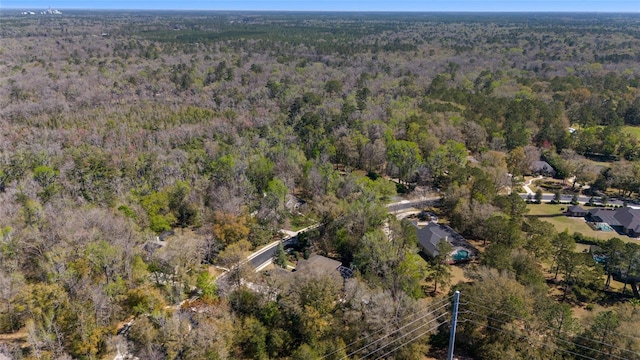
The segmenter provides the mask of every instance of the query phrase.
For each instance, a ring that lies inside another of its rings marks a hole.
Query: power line
[[[554,342],[546,342],[533,337],[546,334],[542,329],[548,329],[558,333],[566,335],[570,338],[579,338],[614,349],[636,355],[640,355],[639,353],[594,339],[570,333],[566,330],[557,329],[548,325],[540,324],[538,328],[520,330],[516,329],[506,330],[486,324],[471,317],[484,318],[502,324],[509,324],[509,320],[499,319],[470,310],[466,309],[459,312],[460,318],[459,322],[470,322],[480,326],[510,335],[528,339],[530,343],[544,346],[552,350],[570,354],[584,359],[593,360],[598,359],[571,350],[577,347],[595,353],[616,359],[624,360],[626,359],[615,354],[609,354],[589,346],[578,343],[574,340],[566,340],[557,335],[556,342],[564,343],[567,349]],[[386,339],[432,314],[452,304],[446,303],[452,296],[431,304],[424,309],[415,312],[394,323],[399,324],[412,316],[419,316],[416,319],[385,335],[380,338],[353,351],[339,360],[344,360]],[[415,328],[380,347],[371,351],[362,357],[362,360],[377,353],[443,317],[449,314],[444,312],[425,323],[420,324]],[[506,315],[511,318],[525,323],[530,320],[480,304],[474,301],[459,302],[459,306],[476,306],[497,313]],[[376,358],[375,360],[381,359],[443,325],[448,322],[444,321],[437,325],[404,342]],[[353,342],[322,357],[322,359],[346,349],[383,331],[383,328]],[[613,330],[608,333],[615,334],[634,339],[640,339],[635,336],[617,333]],[[428,313],[418,315],[428,309]],[[445,303],[434,309],[433,307]]]
[[[341,348],[337,349],[330,353],[323,356],[319,359],[324,359],[340,351],[345,350],[355,344],[361,341],[371,337],[377,334],[382,332],[386,328],[382,328],[364,337],[357,339]],[[430,310],[431,307],[438,305],[452,298],[454,296],[449,296],[438,301],[418,311],[405,316],[405,317],[395,323],[397,324],[401,323],[410,318],[426,310]]]
[[[368,347],[377,343],[407,327],[419,321],[441,309],[449,305],[450,304],[445,304],[433,310],[426,314],[422,315],[416,319],[405,325],[395,330],[376,340],[352,352],[345,357],[339,360],[345,359]]]
[[[425,335],[435,330],[439,327],[447,323],[446,321],[445,321],[430,329],[424,332],[404,343],[400,345],[386,353],[375,359],[376,360],[378,360],[394,352],[400,348]]]
[[[626,359],[614,354],[608,354],[601,351],[588,346],[577,343],[574,341],[565,340],[557,336],[557,340],[569,344],[585,349],[593,351],[609,357],[613,357],[619,359],[624,360]],[[491,320],[504,324],[507,322],[488,316],[479,314],[475,312],[467,310],[465,313],[470,313],[480,317],[484,317]],[[622,348],[611,345],[605,344],[585,337],[581,337],[581,338],[605,345],[611,347],[611,348],[629,352],[629,353],[636,354],[635,352]],[[556,329],[546,326],[542,326],[554,331],[558,331]],[[519,320],[524,321],[526,320],[519,318],[511,316]],[[483,305],[475,304],[479,306]]]
[[[443,313],[437,317],[425,323],[420,325],[414,329],[399,337],[393,340],[381,347],[372,351],[369,353],[363,356],[362,359],[364,359],[373,354],[376,352],[378,352],[394,343],[403,338],[422,328],[439,319],[446,315],[447,315],[447,313]],[[446,323],[446,321],[445,321],[441,323]],[[438,327],[440,326],[439,324]]]
[[[625,358],[612,354],[608,354],[599,350],[583,345],[579,344],[575,342],[569,341],[558,337],[558,338],[555,339],[568,344],[576,346],[577,346],[584,349],[593,351],[597,353],[611,357],[618,358],[616,359],[626,360]],[[470,311],[467,312],[478,316],[485,317],[494,321],[504,324],[506,324],[506,322],[496,319],[492,317],[486,316]],[[619,350],[623,350],[625,349],[621,349]]]
[[[496,328],[491,326],[474,320],[468,319],[465,320],[468,321],[484,327],[499,331],[506,334],[509,334],[514,335],[510,332],[508,332],[502,329]],[[571,354],[575,356],[578,356],[585,359],[592,360],[599,360],[594,358],[574,352],[569,350],[558,348],[557,348],[553,350],[555,350],[560,351]],[[528,336],[524,335],[521,336],[524,337],[532,341],[547,347],[551,346],[547,343],[538,341]]]
[[[569,334],[566,330],[564,331],[545,325],[542,325],[542,327],[552,330],[552,331],[560,333],[589,341],[616,349],[632,354],[640,356],[640,353],[610,344],[594,339],[585,337],[577,334],[573,335]],[[463,304],[471,304],[488,310],[506,315],[514,319],[519,320],[525,322],[529,320],[510,314],[506,312],[488,307],[477,303],[473,301],[468,300]],[[496,319],[492,317],[491,319],[495,321],[504,322]],[[491,317],[475,313],[479,316],[483,316],[489,318]],[[571,342],[576,345],[581,346],[574,342]],[[616,356],[614,355],[610,355],[606,354],[609,356]],[[598,350],[592,349],[596,352]],[[626,337],[635,338],[630,336]],[[618,334],[614,332],[610,333]],[[472,311],[466,310],[468,312]]]
[[[344,357],[339,360],[341,360],[345,359],[370,346],[377,343],[399,331],[411,325],[416,322],[421,320],[427,316],[432,314],[437,311],[445,307],[451,305],[447,303],[447,304],[440,306],[440,307],[433,310],[428,313],[423,315],[409,323],[395,330],[379,339],[364,346],[348,354]]]
[[[515,318],[519,320],[526,321],[526,319],[523,319],[500,310],[493,309],[483,305],[479,304],[476,302],[470,300],[464,303],[466,305],[470,303],[477,306],[485,308],[485,309],[497,312],[502,313],[511,317]],[[632,339],[640,340],[640,337],[632,335],[625,334],[613,331],[609,332],[616,335],[618,335]],[[587,338],[576,335],[578,337],[582,338],[586,340],[593,340],[588,338]],[[555,331],[558,329],[554,329],[550,327],[546,326],[547,327]],[[602,344],[610,346],[614,346],[604,343],[602,343]],[[635,353],[633,354],[640,355],[640,353]],[[463,305],[462,301],[460,304]]]
[[[514,319],[526,322],[528,320],[508,313],[503,311],[491,308],[477,303],[472,301],[468,301],[464,303],[465,305],[470,304],[498,313],[504,314]],[[630,350],[618,347],[601,341],[575,334],[573,336],[579,338],[614,348],[631,353],[632,354],[640,356],[640,353],[635,352]],[[556,332],[563,333],[571,336],[566,330],[562,331],[546,325],[541,326]],[[634,339],[640,339],[640,338],[611,331],[612,335],[613,334],[624,336]],[[479,316],[485,316],[484,314]]]

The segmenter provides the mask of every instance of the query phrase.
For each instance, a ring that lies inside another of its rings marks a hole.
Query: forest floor
[[[18,344],[22,344],[26,345],[28,334],[27,329],[28,328],[24,327],[13,333],[0,333],[0,344],[11,344],[9,343]]]
[[[451,268],[451,275],[452,273],[451,282],[451,286],[461,283],[469,282],[471,280],[465,276],[464,269],[466,264],[462,264],[464,265],[452,265]]]
[[[606,294],[603,294],[606,276],[602,274],[601,279],[602,286],[599,290],[601,293],[598,300],[590,303],[582,302],[577,301],[570,290],[566,301],[571,305],[571,309],[574,317],[579,320],[583,320],[599,312],[606,310],[609,305],[614,302],[619,302],[622,295],[622,290],[624,287],[624,283],[612,279],[610,286],[606,291]],[[549,289],[548,295],[558,301],[561,299],[563,291],[562,275],[558,275],[557,281],[553,280],[555,274],[550,264],[543,263],[542,269]],[[588,245],[581,244],[577,244],[576,252],[584,252],[588,251]],[[630,292],[629,286],[626,293]]]

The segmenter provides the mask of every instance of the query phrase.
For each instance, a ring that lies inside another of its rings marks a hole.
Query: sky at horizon
[[[182,0],[178,1],[158,0],[141,0],[137,1],[115,0],[101,2],[95,1],[69,0],[0,0],[0,9],[46,9],[50,6],[55,9],[105,9],[176,10],[245,10],[290,11],[384,11],[419,12],[439,11],[460,12],[609,12],[636,13],[640,12],[640,0],[612,0],[608,1],[598,0],[517,0],[398,0],[394,1],[382,0],[238,0],[216,0],[212,1],[200,0]]]

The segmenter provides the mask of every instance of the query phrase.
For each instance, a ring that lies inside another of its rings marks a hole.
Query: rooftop
[[[319,255],[315,254],[308,258],[310,259],[303,260],[299,260],[295,271],[305,271],[305,269],[312,268],[319,269],[329,273],[338,269],[342,265],[340,261],[335,260]]]
[[[413,223],[417,230],[418,242],[427,253],[432,256],[437,256],[438,252],[436,248],[439,242],[443,239],[448,242],[454,247],[463,247],[471,251],[476,255],[476,249],[463,237],[448,226],[432,222],[423,227],[419,227],[416,223]]]
[[[589,215],[600,222],[604,222],[612,226],[621,226],[620,222],[616,219],[615,214],[616,216],[617,209],[596,208],[598,209],[593,209],[589,210]]]
[[[587,213],[588,211],[580,206],[578,205],[572,205],[567,208],[567,211],[570,212],[579,213],[577,212],[583,213]]]

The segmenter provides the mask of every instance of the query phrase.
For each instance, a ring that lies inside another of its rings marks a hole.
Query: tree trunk
[[[638,290],[638,286],[637,281],[633,280],[630,283],[631,287],[633,292],[634,298],[640,299],[640,293]]]
[[[566,298],[569,287],[569,283],[567,282],[566,282],[563,292],[563,296],[561,300],[561,302],[564,302]]]
[[[106,279],[106,283],[109,284],[110,280],[109,271],[107,270],[109,270],[107,266],[103,266],[103,271]]]
[[[564,323],[565,318],[564,313],[562,313],[562,317],[560,321],[560,323],[558,327],[557,335],[555,336],[560,337],[561,332],[562,328],[562,327]]]
[[[625,273],[624,280],[624,286],[622,292],[623,296],[625,293],[627,285],[629,282],[629,275],[631,272],[632,265],[633,264],[629,263],[626,274]]]

